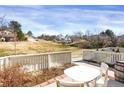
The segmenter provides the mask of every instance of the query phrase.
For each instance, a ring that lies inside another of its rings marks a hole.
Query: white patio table
[[[88,84],[89,82],[97,79],[100,75],[100,70],[92,67],[85,66],[81,65],[83,66],[74,66],[69,68],[65,70],[64,71],[65,74],[73,80],[79,82],[85,82],[83,83],[87,85],[88,87],[89,85]]]

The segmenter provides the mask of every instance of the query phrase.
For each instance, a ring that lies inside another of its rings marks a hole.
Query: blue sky
[[[32,5],[23,6],[25,5],[15,6],[14,5],[2,6],[1,4],[0,9],[0,16],[6,15],[6,17],[5,17],[7,21],[11,20],[15,20],[20,22],[22,26],[22,30],[26,33],[27,31],[31,30],[35,36],[41,35],[42,33],[47,34],[53,35],[54,34],[72,34],[78,31],[82,31],[84,33],[88,30],[89,30],[91,34],[95,34],[106,29],[110,29],[114,31],[117,35],[124,34],[123,29],[124,31],[124,6],[110,6],[104,5],[106,6],[86,5],[66,5],[62,6],[58,5],[57,6],[51,5],[48,6],[44,5],[38,5],[30,6]]]

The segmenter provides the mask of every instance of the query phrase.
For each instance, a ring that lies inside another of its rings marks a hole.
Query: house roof
[[[2,31],[0,31],[0,36],[5,37],[14,37],[14,33],[10,31],[6,30]]]

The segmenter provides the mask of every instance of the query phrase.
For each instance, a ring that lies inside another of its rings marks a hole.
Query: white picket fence
[[[100,62],[105,62],[111,64],[115,64],[116,62],[117,61],[124,60],[124,53],[118,53],[110,52],[100,51],[96,51],[92,50],[94,51],[90,50],[83,50],[83,60],[86,60]]]
[[[53,67],[59,66],[64,64],[67,63],[71,63],[71,52],[52,52],[54,53],[49,53],[37,54],[19,55],[13,56],[1,57],[0,60],[0,69],[2,69],[6,67],[11,66],[18,64],[22,66],[24,66],[22,67],[28,70],[26,71],[34,71],[38,70],[47,69]]]

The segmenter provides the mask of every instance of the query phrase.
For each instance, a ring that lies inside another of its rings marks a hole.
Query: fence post
[[[6,59],[4,57],[3,62],[3,70],[7,69],[6,68]]]
[[[52,55],[48,54],[48,69],[51,68],[51,56]]]
[[[9,62],[9,58],[8,57],[4,57],[3,59],[3,63],[2,67],[3,65],[3,70],[7,68],[5,67],[7,67]]]

